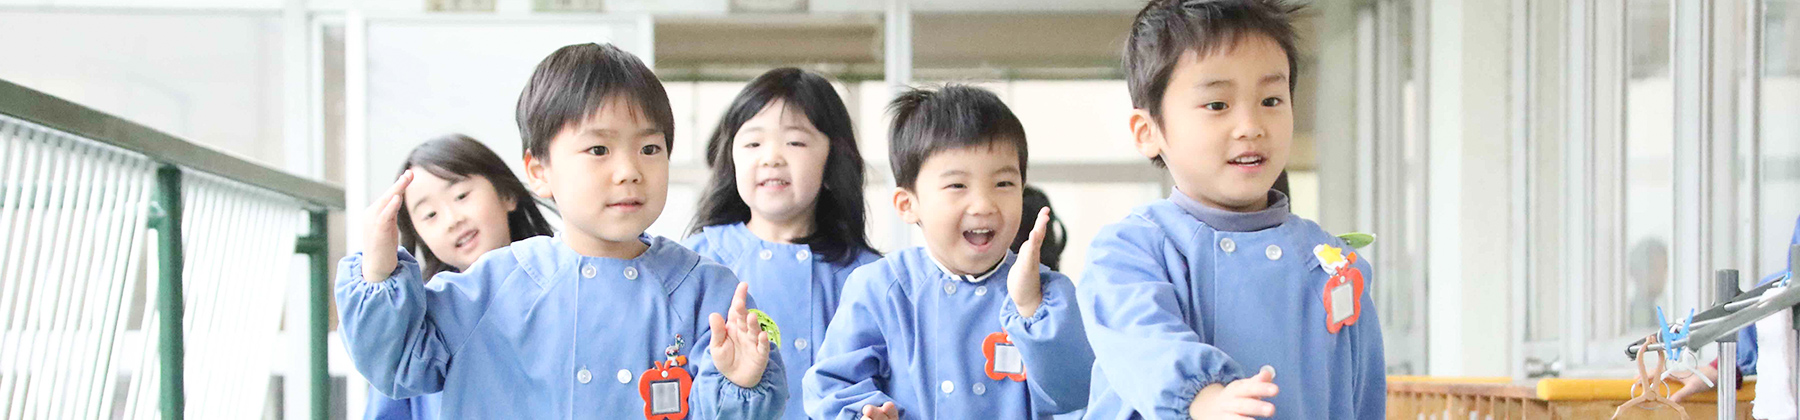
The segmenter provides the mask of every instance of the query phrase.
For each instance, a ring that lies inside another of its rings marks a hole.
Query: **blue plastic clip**
[[[1676,329],[1671,329],[1669,326],[1661,306],[1656,307],[1659,326],[1659,331],[1660,339],[1666,349],[1674,349],[1676,341],[1685,341],[1691,333],[1691,327],[1695,310],[1691,309],[1685,323],[1681,325]],[[1677,351],[1664,351],[1670,361],[1678,360],[1681,352]]]

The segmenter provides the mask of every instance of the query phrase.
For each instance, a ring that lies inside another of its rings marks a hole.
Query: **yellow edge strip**
[[[1510,377],[1459,377],[1437,376],[1388,376],[1386,380],[1390,383],[1400,382],[1423,383],[1469,383],[1480,384],[1503,383],[1509,383],[1513,381]]]
[[[1546,378],[1538,381],[1536,388],[1538,398],[1549,401],[1594,400],[1628,400],[1633,397],[1631,388],[1636,381],[1625,379],[1578,379]],[[1750,401],[1755,397],[1754,381],[1746,380],[1743,387],[1739,389],[1737,396],[1739,401]],[[1686,399],[1698,402],[1712,402],[1716,400],[1716,392],[1710,391],[1696,394]],[[1670,381],[1668,391],[1672,393],[1684,387],[1678,382]]]

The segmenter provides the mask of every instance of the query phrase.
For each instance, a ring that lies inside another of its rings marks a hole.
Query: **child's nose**
[[[1266,135],[1263,119],[1255,110],[1247,110],[1239,113],[1240,116],[1233,131],[1233,139],[1254,140],[1260,139]]]
[[[622,159],[613,170],[614,183],[619,184],[633,184],[641,182],[642,176],[640,165],[635,159]]]
[[[785,160],[780,154],[775,152],[774,147],[767,147],[762,150],[759,159],[760,166],[767,167],[779,167],[785,165]]]
[[[999,211],[997,200],[995,200],[987,194],[975,194],[973,200],[967,208],[966,212],[971,215],[986,215],[996,213]]]

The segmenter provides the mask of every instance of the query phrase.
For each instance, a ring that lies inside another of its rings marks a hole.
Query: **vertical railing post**
[[[1716,391],[1717,415],[1719,419],[1737,419],[1736,408],[1738,376],[1737,365],[1737,335],[1735,331],[1723,335],[1716,340],[1718,344],[1717,373]],[[1717,306],[1723,307],[1737,297],[1740,292],[1738,270],[1717,270],[1715,281]]]
[[[160,314],[158,350],[161,370],[160,393],[161,418],[167,420],[181,420],[184,414],[184,350],[183,321],[184,317],[182,279],[184,265],[181,230],[182,222],[181,170],[174,165],[164,164],[157,168],[154,198],[152,204],[151,228],[158,231],[159,280],[156,301],[157,309]]]
[[[317,420],[327,420],[330,406],[330,377],[328,369],[328,334],[330,314],[329,300],[331,288],[329,270],[327,210],[309,211],[310,233],[298,239],[295,252],[308,255],[310,278],[308,285],[309,311],[308,333],[309,339],[309,375],[311,418]]]

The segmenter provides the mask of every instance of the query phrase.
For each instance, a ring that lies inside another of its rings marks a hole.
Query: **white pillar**
[[[909,0],[887,0],[887,8],[884,23],[884,77],[891,98],[903,92],[912,82],[912,13]],[[912,226],[902,222],[897,213],[893,211],[876,211],[881,216],[890,230],[891,243],[889,249],[897,251],[911,246]],[[867,198],[878,206],[889,202],[888,196],[872,195]],[[877,161],[886,161],[885,157]]]
[[[1466,2],[1459,0],[1431,1],[1427,17],[1433,30],[1429,43],[1429,148],[1427,217],[1429,226],[1428,291],[1428,374],[1444,376],[1504,376],[1513,357],[1512,318],[1510,261],[1512,173],[1508,112],[1508,51],[1511,2]]]

